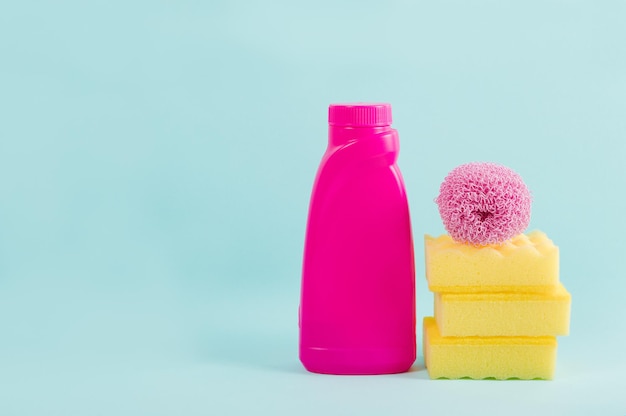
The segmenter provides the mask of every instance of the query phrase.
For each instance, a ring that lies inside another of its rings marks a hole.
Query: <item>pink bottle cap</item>
[[[329,125],[334,126],[366,127],[387,126],[391,125],[392,121],[391,105],[387,103],[356,103],[354,104],[331,104],[329,107],[329,118],[328,116]]]

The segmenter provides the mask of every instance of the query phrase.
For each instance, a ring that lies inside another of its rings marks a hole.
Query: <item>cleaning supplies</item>
[[[550,379],[554,377],[557,347],[556,336],[569,334],[571,296],[559,280],[559,249],[541,230],[522,235],[530,220],[530,194],[520,176],[507,167],[491,163],[470,163],[456,168],[445,178],[436,201],[445,227],[449,234],[437,237],[425,236],[425,265],[429,289],[435,293],[435,316],[425,318],[423,323],[425,364],[431,378]]]
[[[379,374],[405,372],[410,368],[416,357],[414,256],[408,205],[404,184],[397,164],[399,140],[397,131],[391,127],[391,106],[387,104],[359,104],[333,104],[329,108],[329,130],[328,145],[316,177],[310,203],[304,253],[299,317],[300,333],[300,360],[308,371],[332,374]]]

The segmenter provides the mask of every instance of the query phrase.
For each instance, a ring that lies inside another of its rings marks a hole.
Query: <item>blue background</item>
[[[626,3],[622,1],[433,2],[315,1],[206,1],[3,2],[0,6],[0,415],[60,415],[375,414],[429,414],[488,410],[508,414],[626,414],[625,284],[626,186]],[[471,161],[496,161],[522,174],[534,197],[532,228],[544,229],[561,249],[561,279],[573,295],[571,335],[560,338],[556,380],[551,382],[429,381],[420,356],[410,374],[372,377],[337,377],[306,374],[297,359],[297,313],[302,250],[309,197],[315,172],[326,144],[327,104],[350,101],[391,102],[402,148],[399,160],[409,195],[416,249],[418,318],[433,312],[423,273],[422,235],[444,232],[434,201],[443,177],[456,165]]]

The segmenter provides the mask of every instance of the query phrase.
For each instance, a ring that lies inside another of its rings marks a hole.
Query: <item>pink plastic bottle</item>
[[[332,374],[379,374],[405,372],[410,368],[416,358],[416,335],[414,259],[408,204],[402,177],[396,162],[399,151],[398,132],[391,128],[391,106],[387,104],[343,104],[329,106],[329,143],[316,177],[310,204],[304,255],[300,311],[300,360],[308,371]]]

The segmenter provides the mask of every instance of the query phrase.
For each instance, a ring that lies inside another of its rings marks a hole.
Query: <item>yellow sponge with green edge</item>
[[[520,293],[435,293],[435,317],[439,331],[443,337],[484,336],[550,336],[567,335],[569,331],[571,300],[571,296],[562,284],[558,284],[553,292],[536,294]]]
[[[511,292],[546,293],[553,291],[559,280],[559,249],[542,231],[534,231],[527,234],[520,234],[500,245],[476,246],[455,242],[448,234],[437,237],[425,236],[425,255],[426,275],[430,290],[434,292],[459,293]]]
[[[512,337],[442,337],[432,316],[424,318],[423,335],[425,364],[431,379],[445,378],[452,379],[464,378],[481,379],[489,378],[500,379],[552,379],[554,375],[557,347],[556,338],[551,336],[533,337],[516,336]]]

